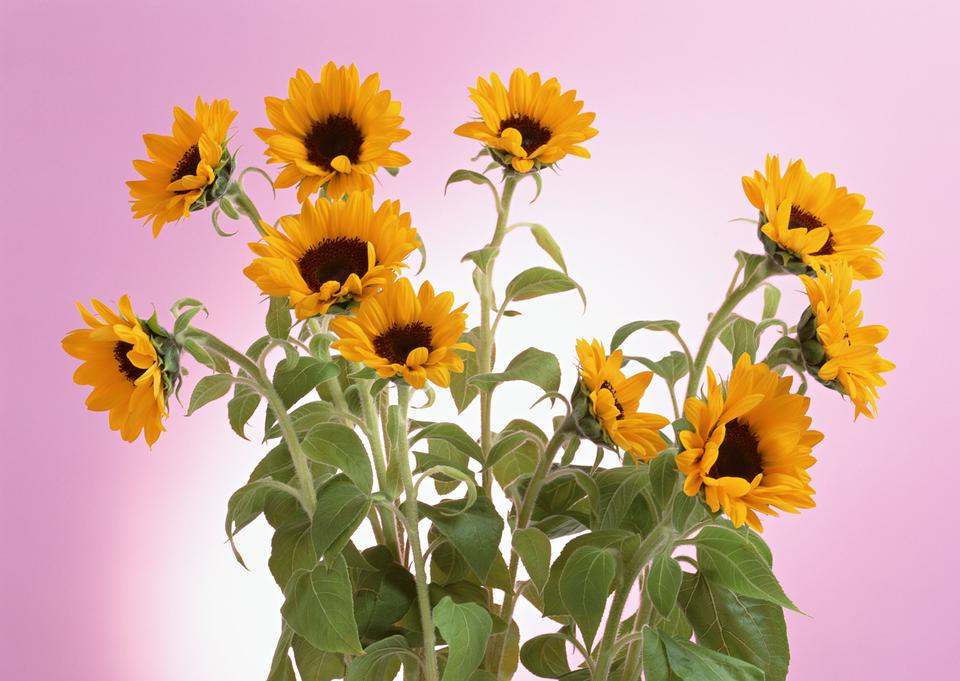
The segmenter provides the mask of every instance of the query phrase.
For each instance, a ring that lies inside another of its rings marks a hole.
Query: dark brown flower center
[[[520,134],[522,139],[521,146],[527,154],[533,153],[537,149],[548,142],[552,135],[551,131],[530,117],[523,115],[516,115],[502,121],[500,130],[501,132],[509,128],[515,128]]]
[[[431,352],[432,329],[419,321],[404,325],[394,325],[373,340],[373,345],[377,355],[386,359],[392,363],[399,364],[404,364],[410,352],[420,347],[424,347]]]
[[[325,282],[335,281],[343,285],[352,273],[361,277],[368,272],[368,247],[367,242],[357,238],[337,237],[325,240],[307,250],[298,262],[299,271],[304,280],[312,291],[319,292]]]
[[[812,230],[818,228],[823,227],[825,223],[815,215],[803,209],[792,207],[791,214],[788,226],[790,229],[801,228],[808,230]],[[828,238],[823,247],[811,255],[817,256],[828,255],[834,254],[834,242],[832,233]]]
[[[195,175],[199,164],[201,160],[201,157],[198,145],[195,144],[187,149],[176,166],[171,176],[170,182],[174,182],[179,180],[188,175]]]
[[[715,478],[728,477],[738,477],[751,482],[756,475],[763,472],[762,458],[758,448],[758,441],[748,426],[737,420],[727,424],[725,436],[723,442],[720,446],[717,461],[707,474],[711,477]]]
[[[138,367],[132,363],[128,357],[128,352],[133,349],[134,345],[121,341],[115,343],[113,354],[118,364],[119,372],[133,384],[146,371]]]
[[[352,164],[358,163],[360,159],[360,152],[364,139],[363,134],[358,125],[349,117],[342,115],[333,115],[322,121],[314,123],[304,139],[304,144],[307,151],[307,159],[312,163],[327,171],[332,170],[331,163],[334,158],[341,155],[346,156]]]
[[[621,421],[624,417],[624,410],[618,399],[616,392],[613,387],[608,381],[604,381],[601,385],[601,389],[605,389],[610,392],[614,402],[614,404],[618,412],[616,419]]]

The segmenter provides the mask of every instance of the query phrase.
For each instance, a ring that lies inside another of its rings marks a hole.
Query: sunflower
[[[192,210],[202,209],[225,193],[234,162],[225,145],[229,128],[236,115],[231,109],[228,100],[214,100],[209,105],[198,97],[195,106],[195,116],[191,115],[179,107],[174,107],[174,121],[171,136],[148,134],[143,137],[150,160],[134,160],[133,166],[146,179],[127,181],[133,201],[132,210],[136,218],[145,218],[148,223],[152,221],[153,236],[157,236],[165,224],[187,217]]]
[[[752,177],[742,177],[743,187],[748,200],[761,212],[761,234],[768,239],[768,249],[778,250],[790,258],[796,258],[810,268],[831,260],[841,259],[850,264],[857,279],[874,279],[882,274],[880,250],[872,244],[883,234],[883,229],[870,223],[874,212],[865,209],[865,199],[862,195],[849,193],[845,187],[838,187],[834,175],[827,172],[812,176],[801,160],[789,163],[786,172],[781,175],[779,157],[767,156],[765,177],[758,170]]]
[[[576,100],[576,91],[561,92],[560,83],[554,77],[542,83],[539,73],[528,74],[518,67],[511,75],[508,89],[496,74],[491,74],[490,82],[478,77],[476,89],[470,88],[470,98],[477,106],[482,120],[463,124],[455,129],[455,134],[479,140],[504,164],[521,173],[552,164],[569,154],[589,159],[590,153],[579,144],[595,136],[598,132],[590,126],[595,118],[595,113],[580,113],[585,103]]]
[[[833,262],[816,269],[816,277],[801,275],[801,279],[806,288],[810,305],[798,326],[798,334],[808,368],[822,382],[831,387],[839,387],[841,392],[849,396],[855,407],[855,418],[862,413],[872,419],[875,415],[879,387],[887,384],[880,374],[895,369],[895,364],[879,356],[877,345],[885,339],[888,333],[885,327],[878,325],[862,325],[861,294],[859,290],[852,290],[853,272],[850,266],[842,262]]]
[[[162,421],[167,415],[165,382],[163,365],[149,333],[134,314],[128,297],[124,294],[119,301],[119,312],[115,312],[98,300],[92,299],[92,306],[100,316],[99,318],[78,302],[77,306],[84,321],[89,327],[72,331],[61,342],[67,354],[84,361],[74,374],[74,383],[94,387],[86,401],[86,406],[92,411],[109,411],[109,425],[112,430],[119,431],[123,439],[129,442],[135,441],[142,431],[147,444],[152,445],[164,429]]]
[[[255,128],[256,133],[267,145],[268,162],[285,165],[274,184],[279,188],[289,187],[299,182],[298,199],[301,203],[324,187],[328,196],[337,200],[344,194],[360,190],[373,190],[372,177],[380,167],[395,168],[408,164],[409,157],[390,149],[391,144],[405,139],[410,133],[400,128],[404,118],[400,117],[401,102],[392,100],[389,90],[380,90],[379,74],[370,75],[361,84],[356,66],[338,67],[331,61],[322,68],[319,82],[315,82],[302,68],[289,80],[288,99],[265,97],[267,116],[273,128]]]
[[[308,201],[302,205],[300,214],[281,217],[279,230],[263,222],[264,241],[248,244],[259,257],[243,271],[265,294],[288,297],[299,320],[326,313],[332,305],[350,300],[361,300],[375,293],[404,266],[402,261],[418,246],[419,238],[408,213],[401,213],[399,201],[385,201],[375,211],[370,192],[350,193],[345,201],[330,201],[321,197],[315,204]]]
[[[450,386],[450,372],[462,373],[465,364],[455,350],[474,351],[473,345],[458,341],[465,329],[466,315],[463,311],[466,305],[453,309],[453,293],[447,292],[436,295],[430,282],[424,282],[416,295],[409,280],[402,278],[388,283],[379,295],[368,298],[361,303],[354,317],[340,316],[331,323],[331,330],[340,338],[332,344],[347,360],[361,362],[374,369],[381,378],[389,378],[399,375],[413,388],[423,388],[426,379],[443,388]]]
[[[652,378],[652,372],[642,372],[626,378],[621,369],[623,354],[620,349],[607,356],[601,343],[597,339],[591,342],[581,339],[577,341],[577,353],[580,365],[581,390],[575,393],[575,401],[579,402],[581,392],[589,398],[588,407],[592,416],[601,426],[603,439],[619,447],[636,459],[649,460],[666,447],[659,431],[670,422],[660,415],[638,412],[639,403]],[[580,420],[581,426],[590,437],[591,424],[581,416]]]
[[[794,513],[815,506],[808,470],[815,462],[811,449],[823,439],[822,433],[810,429],[811,421],[807,414],[810,399],[790,392],[793,377],[782,377],[762,363],[753,365],[745,352],[737,361],[725,390],[709,369],[706,399],[691,397],[686,400],[684,414],[694,429],[680,432],[680,439],[683,449],[677,456],[678,469],[686,476],[684,492],[693,497],[703,488],[707,504],[715,513],[722,508],[736,528],[746,523],[758,532],[763,531],[757,512],[778,516],[776,509]]]

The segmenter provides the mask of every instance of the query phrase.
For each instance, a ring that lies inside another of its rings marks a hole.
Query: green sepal
[[[233,173],[236,167],[236,159],[225,146],[218,164],[214,170],[215,178],[213,182],[206,187],[201,195],[189,208],[190,213],[200,211],[218,201],[227,194]]]

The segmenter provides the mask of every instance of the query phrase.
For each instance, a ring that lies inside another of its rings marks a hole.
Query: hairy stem
[[[733,281],[724,301],[710,320],[691,368],[686,396],[690,397],[696,394],[711,350],[715,341],[729,321],[730,317],[740,302],[761,285],[766,278],[780,271],[767,259],[749,276],[745,278],[738,286],[734,286]]]
[[[262,219],[260,214],[253,202],[243,189],[239,180],[231,183],[227,191],[227,197],[231,199],[239,212],[246,215],[261,236],[266,236],[266,232],[263,228],[261,224]]]
[[[437,681],[438,675],[436,656],[436,641],[428,588],[428,577],[418,529],[419,519],[415,486],[409,459],[408,428],[408,414],[410,399],[410,389],[406,385],[398,384],[398,400],[400,424],[400,440],[396,455],[405,494],[403,509],[406,520],[409,546],[413,557],[416,586],[423,636],[424,673],[426,681]]]
[[[387,486],[387,461],[385,453],[377,415],[377,411],[373,398],[370,393],[372,382],[368,380],[361,383],[359,391],[366,433],[371,447],[374,465],[380,490],[385,491]],[[386,512],[381,512],[385,544],[397,560],[401,559],[399,547],[396,522],[392,513]]]
[[[300,491],[300,502],[311,518],[316,505],[313,476],[310,469],[309,460],[304,451],[283,401],[271,382],[260,369],[255,362],[241,352],[209,333],[195,329],[192,335],[209,350],[232,362],[249,375],[257,385],[257,389],[264,397],[274,413],[284,441],[287,445],[294,468]]]
[[[494,341],[491,317],[495,297],[492,278],[496,255],[490,258],[486,271],[481,274],[481,318],[477,353],[478,373],[488,373],[492,370]],[[495,232],[488,246],[499,248],[506,234],[511,201],[520,176],[511,173],[506,176],[501,197],[498,203],[498,213]],[[489,452],[492,445],[491,415],[492,407],[492,395],[490,391],[484,391],[480,396],[481,426],[481,448],[485,456]],[[488,495],[492,489],[492,478],[490,472],[485,470],[483,474],[483,488]]]

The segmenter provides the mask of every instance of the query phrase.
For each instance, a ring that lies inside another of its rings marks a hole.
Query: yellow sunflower
[[[576,99],[576,91],[562,92],[556,77],[541,83],[540,73],[527,74],[523,69],[517,68],[512,72],[508,89],[496,74],[491,74],[490,82],[478,77],[476,89],[470,88],[470,97],[477,107],[482,120],[463,124],[454,130],[456,134],[478,140],[493,152],[496,158],[521,173],[557,162],[568,154],[590,158],[588,150],[578,145],[598,134],[591,126],[595,118],[595,113],[581,113],[584,103]]]
[[[123,439],[129,442],[135,441],[142,431],[146,442],[152,446],[164,429],[162,421],[167,415],[165,385],[162,364],[151,338],[134,314],[128,297],[124,295],[119,301],[119,312],[115,312],[97,299],[90,301],[99,318],[78,302],[77,306],[84,321],[90,327],[71,331],[61,342],[67,354],[84,361],[74,374],[74,383],[94,387],[86,401],[86,406],[93,411],[108,411],[110,429],[120,432]]]
[[[607,356],[603,346],[597,339],[591,342],[581,339],[577,341],[577,353],[580,365],[580,377],[589,401],[590,410],[600,424],[607,439],[636,459],[648,461],[667,446],[659,431],[670,422],[666,417],[638,411],[640,401],[652,378],[652,371],[641,372],[627,379],[621,369],[623,354],[620,349]]]
[[[274,184],[281,189],[299,183],[298,200],[302,203],[324,186],[328,196],[337,200],[344,194],[361,190],[373,191],[372,177],[380,167],[397,168],[409,163],[409,157],[390,149],[391,145],[408,137],[410,132],[399,127],[404,120],[400,115],[401,103],[391,99],[390,91],[380,89],[379,74],[370,75],[361,83],[355,65],[338,67],[331,61],[323,67],[318,83],[301,68],[290,81],[287,99],[265,97],[267,116],[273,128],[258,128],[254,131],[267,145],[268,162],[285,165]]]
[[[408,213],[401,213],[399,201],[385,201],[375,211],[370,192],[351,193],[344,201],[331,201],[321,198],[314,204],[308,201],[302,205],[300,214],[281,217],[279,230],[262,223],[266,235],[263,242],[250,243],[250,247],[259,257],[243,271],[264,293],[275,296],[288,296],[299,320],[326,313],[332,305],[349,300],[361,300],[377,292],[403,266],[403,260],[417,247],[419,240]]]
[[[763,530],[757,512],[778,516],[777,509],[792,513],[815,506],[808,470],[815,462],[811,449],[823,439],[822,433],[810,429],[811,420],[807,415],[810,399],[790,392],[793,378],[780,376],[765,364],[753,364],[745,352],[739,359],[724,389],[709,369],[706,399],[691,397],[685,402],[684,415],[694,429],[679,433],[683,449],[677,457],[678,468],[686,477],[684,492],[694,497],[703,487],[707,504],[715,513],[722,508],[736,528],[745,523],[758,532]]]
[[[852,290],[853,272],[851,267],[843,262],[833,262],[816,269],[816,277],[800,275],[807,291],[810,307],[798,326],[798,334],[808,367],[820,381],[832,386],[838,384],[842,392],[849,396],[855,407],[855,418],[861,414],[871,418],[875,417],[878,388],[887,384],[880,374],[895,369],[895,364],[881,357],[876,346],[886,338],[889,330],[879,325],[862,325],[861,294],[859,290]]]
[[[127,182],[133,200],[132,209],[136,218],[145,218],[148,223],[152,221],[153,236],[157,236],[165,224],[187,217],[192,210],[199,210],[221,196],[226,190],[234,162],[225,146],[229,128],[237,113],[231,110],[228,100],[214,100],[209,104],[197,97],[194,117],[179,107],[174,107],[174,121],[171,136],[148,134],[143,137],[150,160],[134,160],[133,165],[144,179]]]
[[[466,323],[465,305],[452,310],[454,294],[446,292],[436,295],[430,282],[424,282],[416,295],[409,280],[402,278],[387,284],[379,295],[368,298],[361,303],[354,317],[340,316],[331,323],[331,330],[340,338],[332,344],[347,360],[361,362],[374,369],[381,378],[389,378],[399,375],[413,388],[422,388],[427,380],[441,387],[449,387],[451,372],[462,373],[465,363],[455,350],[473,351],[471,344],[459,342]]]
[[[883,229],[870,223],[874,212],[865,209],[865,199],[862,195],[849,193],[845,187],[838,187],[835,176],[827,172],[812,176],[801,160],[789,163],[786,172],[781,175],[779,157],[767,156],[765,175],[757,171],[753,177],[743,177],[743,188],[748,199],[761,213],[761,231],[772,243],[810,267],[840,258],[850,264],[857,279],[873,279],[882,275],[881,252],[873,243],[883,234]]]

